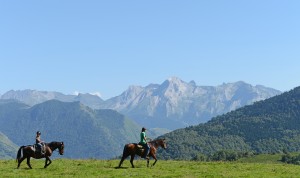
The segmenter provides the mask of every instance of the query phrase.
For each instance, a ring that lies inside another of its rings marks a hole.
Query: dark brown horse
[[[130,162],[132,166],[133,169],[134,167],[133,162],[135,155],[140,155],[138,156],[144,155],[144,153],[145,149],[140,149],[138,144],[134,143],[129,143],[131,144],[127,144],[124,146],[123,155],[119,164],[119,168],[120,168],[124,160],[125,159],[130,155],[131,157]],[[147,157],[146,156],[147,162],[147,167],[149,167],[149,161],[150,157],[153,157],[155,161],[152,166],[153,166],[156,164],[157,160],[156,155],[156,151],[158,148],[159,147],[166,149],[167,145],[166,147],[165,139],[157,139],[159,140],[155,140],[148,142],[148,143],[150,147],[150,151]]]
[[[31,170],[32,168],[30,162],[30,158],[32,157],[36,159],[46,158],[45,164],[44,168],[45,168],[51,164],[52,162],[50,158],[54,150],[58,149],[59,150],[59,154],[62,155],[64,154],[64,143],[62,142],[53,142],[49,143],[46,143],[45,146],[45,153],[42,157],[42,155],[38,153],[35,153],[35,148],[34,150],[33,145],[25,146],[21,146],[18,151],[16,160],[18,161],[18,165],[17,168],[19,168],[23,160],[27,158],[27,164]]]

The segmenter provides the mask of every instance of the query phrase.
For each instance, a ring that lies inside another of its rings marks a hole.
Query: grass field
[[[123,164],[123,168],[117,169],[116,168],[120,160],[81,160],[59,159],[53,160],[52,164],[46,169],[43,168],[44,164],[44,160],[38,160],[32,159],[31,162],[33,169],[28,169],[25,160],[21,165],[20,169],[16,169],[17,163],[13,160],[0,160],[0,177],[300,177],[300,166],[285,164],[278,162],[279,156],[277,155],[270,155],[266,156],[263,155],[252,158],[248,158],[234,162],[204,162],[182,161],[166,161],[158,160],[157,164],[153,167],[149,168],[146,167],[146,161],[142,160],[138,160],[134,161],[136,168],[131,168],[129,160],[125,160]]]

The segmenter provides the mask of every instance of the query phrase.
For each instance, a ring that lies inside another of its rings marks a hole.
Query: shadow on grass
[[[26,168],[20,168],[22,167],[18,168],[14,168],[12,169],[21,170],[33,170],[29,168],[28,167]]]
[[[139,169],[144,167],[140,167],[138,166],[133,168],[131,167],[113,167],[116,169]]]
[[[113,168],[117,169],[128,169],[130,167],[121,167],[116,166],[116,167]]]

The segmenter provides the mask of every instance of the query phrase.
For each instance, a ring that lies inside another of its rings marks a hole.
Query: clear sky
[[[62,92],[70,95],[76,91],[84,93],[99,92],[104,99],[119,95],[131,85],[138,85],[145,86],[151,83],[159,84],[171,76],[176,76],[187,82],[194,80],[199,86],[213,86],[242,80],[253,85],[260,84],[283,91],[287,91],[300,85],[300,1],[262,0],[158,0],[151,1],[115,0],[102,1],[98,0],[53,0],[49,1],[31,0],[0,0],[0,94],[12,89],[16,90],[31,89]]]

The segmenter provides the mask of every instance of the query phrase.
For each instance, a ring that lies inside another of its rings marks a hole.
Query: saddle
[[[143,155],[145,150],[144,146],[138,143],[135,143],[135,145],[136,145],[138,149],[137,150],[137,154],[141,156]]]
[[[137,147],[140,149],[144,149],[144,147],[142,145],[138,144],[137,143]]]
[[[45,143],[41,143],[40,142],[41,146],[38,144],[34,144],[33,147],[34,153],[37,155],[43,156],[45,153]]]

